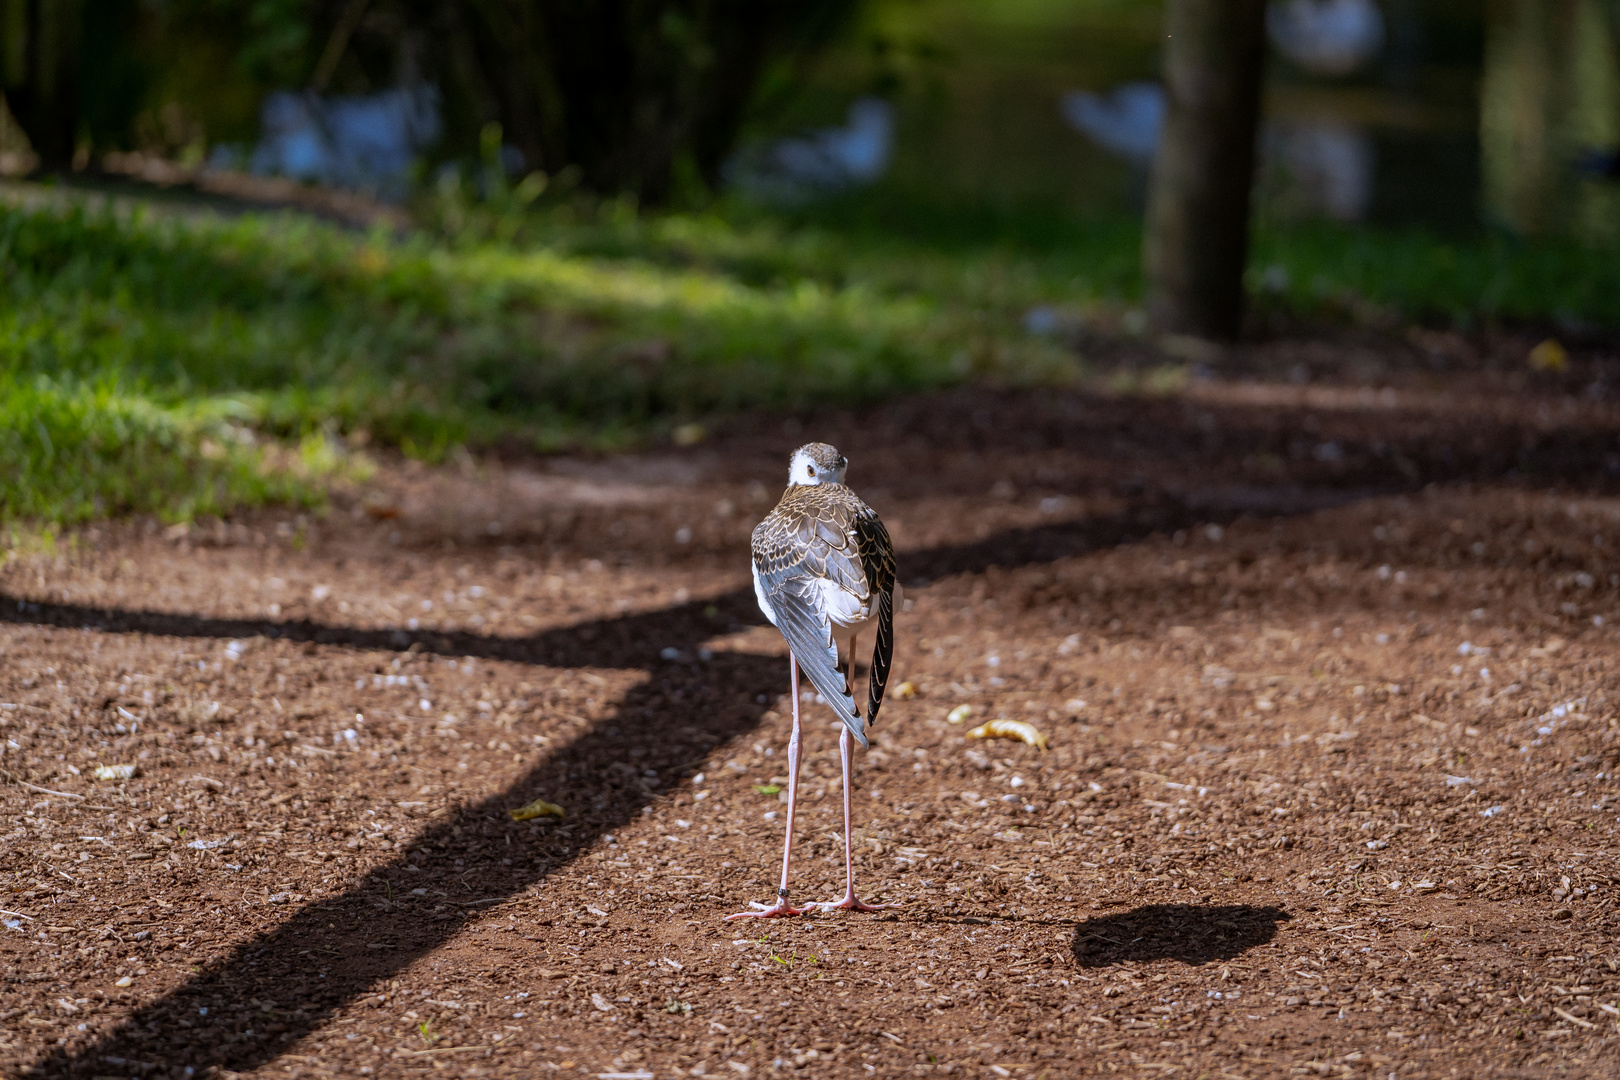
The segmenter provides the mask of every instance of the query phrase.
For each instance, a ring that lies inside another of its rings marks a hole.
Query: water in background
[[[1620,229],[1620,0],[1276,0],[1268,12],[1269,53],[1260,188],[1261,214],[1473,230],[1485,224],[1525,235],[1567,232],[1611,240]],[[855,43],[826,60],[794,114],[777,118],[776,131],[833,130],[852,100],[875,92],[895,104],[887,183],[945,199],[1050,201],[1085,211],[1132,211],[1141,207],[1163,102],[1157,89],[1163,5],[1139,0],[875,0]]]

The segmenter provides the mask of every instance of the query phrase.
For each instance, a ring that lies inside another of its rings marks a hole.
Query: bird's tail
[[[841,716],[845,726],[864,750],[870,747],[866,732],[867,723],[855,707],[853,697],[848,697],[850,712]]]
[[[812,667],[801,662],[800,667],[802,673],[864,749],[869,745],[866,730],[867,725],[845,683],[835,669],[822,670],[819,666]]]
[[[800,594],[785,590],[772,596],[778,624],[801,672],[839,717],[863,748],[867,746],[866,725],[858,710],[845,678],[837,669],[837,651],[820,611]]]
[[[811,680],[818,691],[862,748],[868,748],[867,721],[862,716],[852,694],[841,684],[834,687],[832,692]],[[850,663],[854,663],[852,656]]]

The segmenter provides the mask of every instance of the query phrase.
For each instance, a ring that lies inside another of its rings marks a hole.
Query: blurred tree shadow
[[[523,895],[590,847],[604,834],[626,825],[717,745],[756,727],[766,706],[757,704],[786,686],[785,662],[775,657],[721,652],[705,665],[661,660],[658,642],[701,640],[715,631],[699,605],[689,604],[630,618],[585,623],[494,652],[544,653],[547,663],[644,669],[647,677],[628,692],[614,714],[579,730],[506,788],[427,826],[402,853],[351,883],[337,895],[309,902],[278,924],[249,937],[164,996],[135,1009],[120,1025],[85,1044],[53,1048],[22,1075],[38,1077],[93,1076],[114,1067],[122,1074],[190,1076],[216,1069],[245,1073],[271,1061],[353,999],[448,942],[486,904]],[[127,622],[195,636],[212,636],[234,624],[155,613],[132,613]],[[506,812],[538,794],[564,801],[570,809],[566,822],[514,823]],[[325,627],[322,639],[376,648],[385,639]],[[67,613],[46,604],[36,615],[60,622]]]
[[[1081,967],[1092,969],[1168,958],[1192,965],[1232,959],[1272,940],[1280,923],[1292,917],[1279,907],[1243,905],[1201,906],[1182,904],[1154,904],[1082,921],[1076,928],[1072,944],[1073,955]]]

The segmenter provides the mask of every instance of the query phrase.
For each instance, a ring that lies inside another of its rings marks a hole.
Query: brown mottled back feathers
[[[876,639],[871,668],[867,723],[874,722],[882,700],[893,654],[892,590],[896,576],[892,542],[878,515],[844,484],[825,484],[789,486],[776,508],[755,528],[751,542],[758,585],[773,609],[777,625],[812,685],[833,707],[863,746],[867,743],[863,724],[837,667],[837,651],[832,636],[832,620],[825,603],[829,583],[854,601],[876,620]]]

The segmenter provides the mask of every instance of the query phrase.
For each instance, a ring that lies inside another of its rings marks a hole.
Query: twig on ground
[[[1554,1007],[1553,1011],[1558,1015],[1568,1021],[1585,1028],[1591,1029],[1597,1027],[1593,1023],[1577,1017],[1566,1011],[1560,1008]]]
[[[22,780],[0,769],[0,776],[28,789],[42,793],[55,796],[83,800],[85,796],[77,794],[58,791],[38,786]]]

